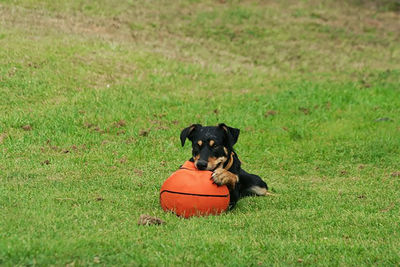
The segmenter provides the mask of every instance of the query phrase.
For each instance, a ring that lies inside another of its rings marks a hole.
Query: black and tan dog
[[[217,126],[208,126],[204,127],[199,124],[194,124],[182,130],[180,137],[183,147],[187,137],[192,143],[192,151],[193,157],[189,160],[194,162],[197,169],[213,171],[212,180],[218,185],[227,185],[230,192],[230,208],[234,207],[240,197],[255,195],[263,196],[268,194],[268,186],[259,176],[248,173],[241,168],[241,163],[233,148],[234,144],[237,142],[240,130],[221,124]]]

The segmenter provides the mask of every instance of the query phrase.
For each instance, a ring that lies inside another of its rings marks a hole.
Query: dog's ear
[[[192,125],[182,130],[181,135],[180,133],[180,138],[182,146],[184,146],[187,137],[190,141],[192,141],[193,135],[196,129],[203,126],[199,124],[192,124]]]
[[[239,136],[240,130],[236,128],[233,128],[228,126],[223,123],[222,123],[217,126],[221,128],[225,131],[227,138],[228,145],[231,147],[237,142]]]

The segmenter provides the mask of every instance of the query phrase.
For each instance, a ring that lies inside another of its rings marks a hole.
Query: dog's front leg
[[[232,173],[222,168],[219,168],[213,171],[212,177],[213,181],[218,185],[227,185],[229,189],[234,189],[239,180],[239,179],[238,175]]]

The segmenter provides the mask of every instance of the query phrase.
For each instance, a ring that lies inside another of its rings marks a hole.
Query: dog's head
[[[233,145],[237,142],[240,130],[235,128],[230,127],[222,123],[217,126],[203,126],[199,124],[194,124],[182,130],[180,137],[182,145],[183,147],[187,137],[192,143],[192,152],[195,165],[199,170],[213,170],[223,165],[230,157],[233,150]]]

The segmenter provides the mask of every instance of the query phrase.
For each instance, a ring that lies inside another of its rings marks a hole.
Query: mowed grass
[[[400,265],[400,260],[400,114],[400,15],[390,8],[343,1],[225,1],[10,1],[0,2],[0,265],[208,265],[212,266],[295,265]],[[159,204],[159,189],[165,179],[190,157],[190,146],[180,147],[179,132],[192,123],[215,125],[220,122],[242,129],[236,149],[246,170],[260,175],[269,185],[275,197],[249,197],[240,201],[235,210],[219,216],[185,219],[163,212]],[[156,216],[167,222],[161,226],[138,226],[137,222],[141,213]]]

